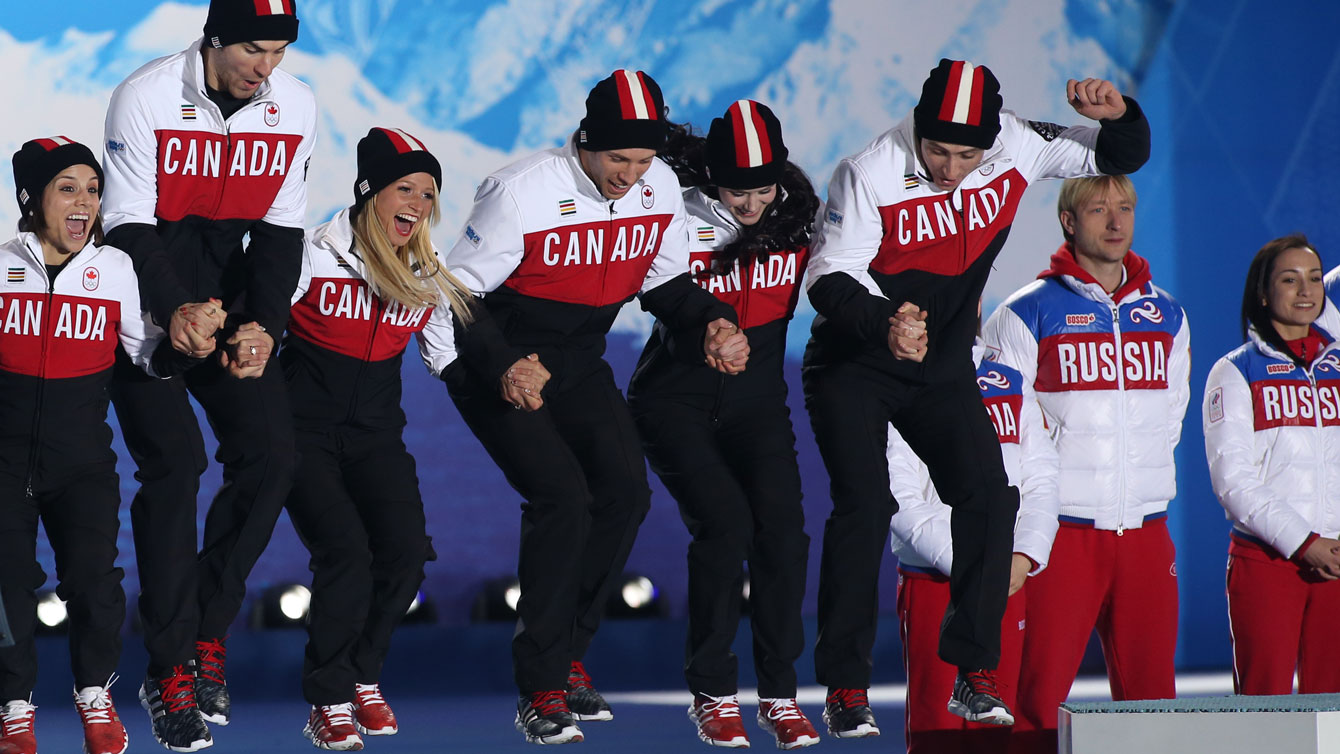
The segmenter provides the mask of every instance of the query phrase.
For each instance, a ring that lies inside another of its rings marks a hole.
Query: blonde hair
[[[438,222],[440,214],[438,198],[435,193],[428,223],[418,223],[407,244],[397,247],[392,244],[375,211],[376,194],[364,203],[352,224],[356,250],[360,251],[365,267],[364,277],[376,295],[381,298],[393,300],[408,308],[420,308],[441,305],[443,296],[457,319],[464,323],[472,321],[471,294],[439,261],[432,247],[429,228]]]
[[[1114,189],[1133,205],[1137,202],[1136,190],[1130,179],[1124,175],[1101,175],[1092,177],[1072,178],[1064,181],[1058,198],[1057,209],[1059,220],[1063,213],[1070,212],[1072,216],[1077,214],[1077,209],[1095,197],[1101,195],[1109,189]],[[1074,241],[1073,236],[1062,223],[1062,230],[1066,241]]]

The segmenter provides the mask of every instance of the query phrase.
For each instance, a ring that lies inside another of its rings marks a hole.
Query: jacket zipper
[[[50,314],[54,299],[54,277],[47,277],[47,290],[40,321],[41,335],[41,342],[37,390],[32,423],[32,444],[30,448],[28,470],[26,484],[26,497],[31,500],[34,496],[33,481],[40,442],[41,419],[46,379],[47,354],[50,334]],[[42,275],[47,276],[45,265],[39,265]]]
[[[1125,427],[1126,427],[1126,403],[1119,305],[1115,302],[1111,302],[1110,307],[1115,350],[1114,359],[1117,381],[1117,398],[1119,406],[1119,426],[1121,430],[1118,434],[1119,440],[1118,467],[1119,477],[1117,519],[1116,533],[1118,537],[1124,536],[1125,527],[1126,473],[1127,453]]]
[[[347,423],[352,423],[355,418],[358,405],[358,395],[362,380],[373,351],[378,330],[385,313],[386,304],[372,292],[371,286],[364,281],[366,287],[375,304],[373,310],[374,317],[364,356],[361,361],[355,377],[347,419]]]

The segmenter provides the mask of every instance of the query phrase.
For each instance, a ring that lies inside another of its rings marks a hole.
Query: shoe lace
[[[999,697],[999,693],[997,689],[995,675],[993,671],[985,669],[964,673],[964,678],[974,694],[985,694],[995,697]]]
[[[357,703],[359,707],[366,707],[378,705],[387,705],[379,689],[379,684],[356,684],[356,691]]]
[[[109,689],[118,678],[114,673],[105,686],[97,687],[87,687],[76,692],[75,697],[76,705],[85,724],[108,724],[112,722],[111,715],[114,711],[113,703],[110,697]]]
[[[589,690],[593,688],[590,677],[584,669],[583,663],[579,661],[573,661],[571,665],[568,683],[571,688],[577,688]]]
[[[178,665],[171,668],[167,675],[157,680],[160,691],[160,697],[168,713],[173,713],[196,706],[193,675],[186,666]]]
[[[866,689],[851,689],[835,688],[830,690],[826,701],[830,704],[837,704],[844,708],[869,706],[868,693]]]
[[[556,714],[567,712],[566,693],[563,689],[550,691],[538,692],[530,696],[530,702],[533,709],[541,716],[547,717]]]
[[[32,733],[35,708],[28,700],[13,700],[0,706],[0,729],[5,737],[14,736],[25,733]]]
[[[798,707],[795,699],[775,699],[763,701],[762,704],[766,717],[775,722],[804,719],[804,715]]]
[[[321,706],[319,709],[323,718],[328,726],[333,727],[343,725],[353,725],[353,704],[346,702],[341,704]]]
[[[713,716],[717,718],[740,717],[740,714],[737,695],[732,695],[717,697],[704,694],[699,694],[696,701],[700,714]]]
[[[199,662],[199,669],[200,675],[213,682],[224,685],[225,681],[224,666],[226,659],[225,637],[205,640],[196,640],[196,652]]]

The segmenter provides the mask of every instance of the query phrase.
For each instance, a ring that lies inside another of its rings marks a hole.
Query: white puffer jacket
[[[1332,340],[1305,370],[1263,341],[1253,329],[1248,342],[1219,360],[1209,374],[1204,394],[1203,421],[1207,457],[1214,491],[1238,531],[1269,546],[1285,557],[1291,557],[1313,532],[1329,538],[1340,534],[1340,344]]]
[[[1060,520],[1116,531],[1141,527],[1146,519],[1162,516],[1176,492],[1175,453],[1189,396],[1190,337],[1184,309],[1164,291],[1146,280],[1114,301],[1100,285],[1066,274],[1056,274],[1025,286],[1000,306],[983,327],[983,339],[1033,385],[1059,454]]]

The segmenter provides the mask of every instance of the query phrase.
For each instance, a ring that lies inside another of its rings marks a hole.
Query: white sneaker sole
[[[778,749],[789,750],[808,747],[819,743],[820,740],[818,736],[802,736],[791,742],[783,742],[778,736],[775,726],[763,715],[760,714],[756,716],[756,722],[761,729],[773,736]]]
[[[356,727],[359,733],[365,736],[388,736],[398,734],[398,727],[388,727],[376,729],[369,729],[360,724],[356,723]]]
[[[201,714],[202,718],[207,722],[214,725],[225,727],[229,724],[231,718],[220,715],[206,715],[202,710]]]
[[[740,736],[727,740],[712,739],[703,733],[693,707],[688,708],[688,716],[695,726],[695,729],[700,740],[707,745],[720,748],[750,748],[750,742],[747,737]]]
[[[574,719],[581,722],[601,721],[601,722],[614,720],[613,711],[603,711],[593,715],[572,713]]]
[[[947,705],[947,711],[970,722],[1001,726],[1013,726],[1016,720],[1009,711],[1002,707],[994,707],[987,712],[974,714],[964,705],[956,700],[951,699]]]

